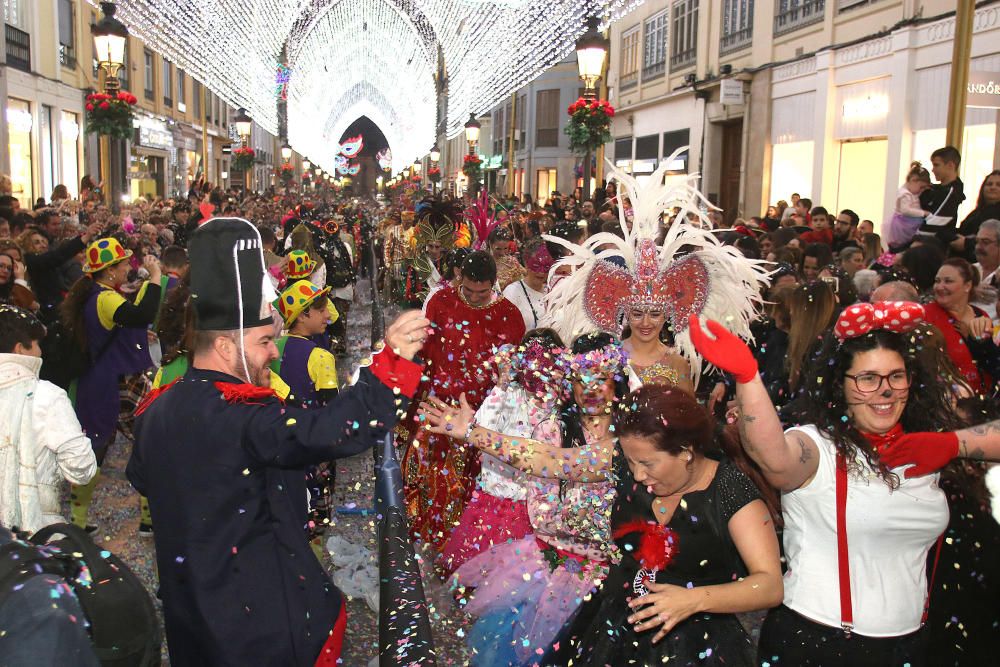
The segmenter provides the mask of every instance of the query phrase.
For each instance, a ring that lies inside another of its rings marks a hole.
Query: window
[[[27,14],[26,16],[27,5],[33,0],[3,0],[3,4],[4,22],[7,24],[23,30],[27,28]]]
[[[8,144],[10,173],[12,184],[12,193],[20,202],[22,207],[30,210],[34,202],[33,181],[33,118],[30,102],[9,97],[7,101],[6,119],[8,131]]]
[[[843,12],[847,10],[874,3],[878,0],[838,0],[837,5],[838,12]]]
[[[162,60],[163,82],[163,103],[167,106],[172,106],[173,102],[171,97],[173,90],[172,67],[171,63],[165,59]]]
[[[664,159],[668,158],[677,150],[690,144],[690,129],[684,129],[670,132],[667,132],[662,135],[662,146],[661,157]],[[688,161],[689,151],[685,151],[677,156],[669,168],[669,172],[674,173],[686,173],[688,168]]]
[[[682,68],[694,64],[696,56],[698,13],[698,0],[677,0],[673,5],[671,68]]]
[[[80,181],[79,172],[78,140],[80,132],[79,119],[76,113],[61,111],[60,130],[61,154],[60,160],[62,172],[61,182],[66,185],[72,197],[76,197],[78,193],[77,187]]]
[[[193,109],[193,114],[200,122],[203,120],[202,115],[202,107],[201,102],[202,90],[200,82],[196,80],[192,80],[193,97],[192,101]]]
[[[59,0],[58,5],[59,56],[60,65],[75,69],[76,63],[75,36],[74,25],[74,11],[73,0]]]
[[[778,0],[775,4],[776,13],[774,27],[774,35],[777,36],[823,20],[825,9],[825,0]]]
[[[144,48],[144,96],[149,100],[154,100],[154,57],[152,52]]]
[[[635,141],[635,160],[656,160],[659,156],[659,136],[655,134],[637,137]]]
[[[720,53],[723,54],[735,51],[749,46],[752,39],[754,0],[724,0],[722,10],[722,37],[720,45]]]
[[[632,158],[632,150],[633,140],[631,136],[623,138],[615,139],[614,142],[614,158],[616,162],[624,160],[630,161]]]
[[[518,123],[518,133],[515,142],[515,151],[521,150],[525,144],[526,123],[527,111],[527,94],[518,96],[516,119]]]
[[[666,44],[668,12],[665,10],[646,20],[643,25],[643,70],[642,74],[644,80],[653,79],[661,76],[665,73],[666,65]]]
[[[493,146],[492,151],[493,155],[503,154],[504,134],[506,126],[505,121],[505,111],[509,112],[509,104],[506,110],[502,107],[493,114],[492,129]]]
[[[536,91],[536,107],[535,111],[536,119],[535,125],[536,132],[535,147],[558,147],[559,117],[559,89]]]
[[[638,81],[638,48],[639,42],[640,26],[637,25],[624,32],[622,36],[622,41],[620,79],[620,86],[623,91],[636,85]]]
[[[178,111],[185,111],[186,99],[185,89],[186,81],[186,77],[184,71],[178,68],[177,73],[177,93]]]
[[[540,206],[547,202],[551,196],[552,191],[557,190],[557,170],[553,168],[536,170],[536,201]]]
[[[126,90],[131,90],[130,85],[130,70],[131,68],[129,54],[130,43],[126,40],[124,52],[124,59],[122,67],[119,69],[118,76],[121,89]]]

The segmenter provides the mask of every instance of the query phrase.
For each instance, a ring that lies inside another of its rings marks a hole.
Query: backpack
[[[85,531],[72,524],[54,524],[42,529],[29,538],[13,541],[0,548],[0,605],[28,579],[43,573],[63,578],[73,590],[90,624],[89,631],[93,651],[103,667],[159,667],[161,660],[161,630],[153,603],[143,584],[129,568],[115,555],[99,549]],[[61,540],[49,541],[56,534],[64,536]]]
[[[84,374],[88,368],[89,364],[88,356],[80,347],[78,343],[72,336],[61,320],[58,318],[47,326],[46,335],[40,345],[44,362],[40,374],[40,378],[51,382],[68,391],[71,382]]]

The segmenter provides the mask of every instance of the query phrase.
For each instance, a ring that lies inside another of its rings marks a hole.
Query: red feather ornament
[[[634,520],[625,523],[614,530],[613,537],[617,539],[632,533],[640,533],[640,539],[638,547],[632,554],[644,569],[655,571],[660,571],[667,567],[676,556],[678,551],[677,546],[676,533],[668,526],[648,521]]]
[[[238,384],[222,382],[215,382],[214,385],[222,394],[223,399],[230,404],[264,405],[265,400],[271,398],[277,398],[281,400],[277,395],[273,389],[250,384]]]

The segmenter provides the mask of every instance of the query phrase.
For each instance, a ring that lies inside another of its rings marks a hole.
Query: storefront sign
[[[649,159],[645,160],[635,160],[632,165],[632,173],[640,174],[651,173],[655,171],[657,166],[657,160],[653,159]]]
[[[632,161],[629,159],[621,159],[615,161],[615,167],[627,173],[631,173],[632,169]]]
[[[1000,109],[1000,73],[970,71],[967,89],[967,107]]]
[[[139,143],[144,146],[165,149],[169,149],[173,147],[173,137],[167,126],[164,122],[148,116],[138,116],[133,123],[139,130]]]
[[[845,100],[842,109],[842,119],[848,119],[875,118],[887,115],[889,110],[889,101],[888,96],[876,94],[863,97]]]
[[[744,104],[744,98],[743,85],[742,81],[735,79],[722,79],[720,83],[720,101],[723,106],[736,106]]]

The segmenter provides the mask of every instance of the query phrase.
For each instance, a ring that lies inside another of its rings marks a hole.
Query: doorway
[[[735,219],[740,216],[739,205],[740,184],[742,168],[742,148],[743,120],[739,119],[721,125],[722,135],[720,175],[719,206],[722,210],[723,217],[728,225],[732,225]]]
[[[842,142],[841,146],[836,209],[832,213],[845,209],[852,209],[863,219],[869,219],[874,222],[875,232],[879,234],[884,211],[888,155],[888,141],[884,139]]]

